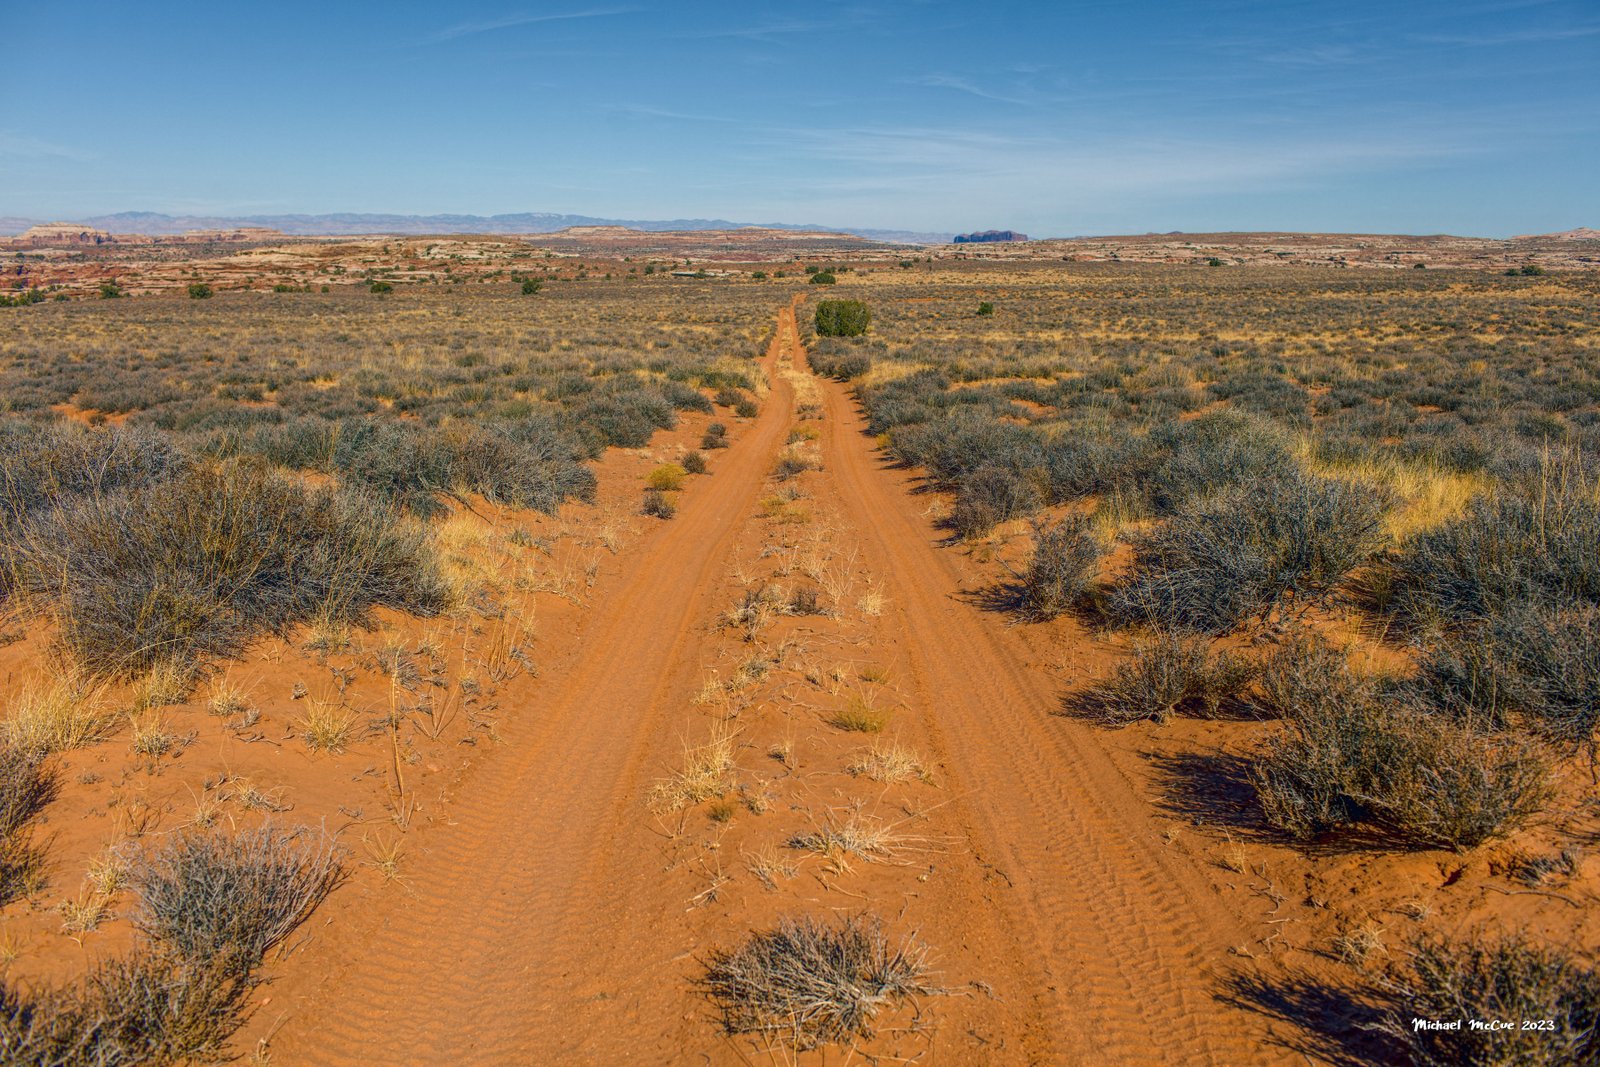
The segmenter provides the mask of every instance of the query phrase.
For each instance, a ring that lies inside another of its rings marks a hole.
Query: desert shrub
[[[984,301],[979,303],[976,309],[976,315],[985,317],[992,316],[995,312],[995,306],[992,302]]]
[[[1250,773],[1268,823],[1302,840],[1355,822],[1368,822],[1402,844],[1457,849],[1474,846],[1511,831],[1535,814],[1549,798],[1549,767],[1539,754],[1524,745],[1489,736],[1374,694],[1366,699],[1323,701],[1297,707]]]
[[[818,271],[810,275],[810,284],[817,285],[831,285],[836,284],[837,279],[834,273],[830,271]]]
[[[687,475],[686,468],[677,464],[661,464],[653,469],[646,475],[646,485],[652,489],[662,491],[677,490],[681,488]]]
[[[670,494],[657,488],[647,488],[644,493],[641,509],[641,513],[648,516],[663,519],[670,519],[676,516],[677,510],[677,505]]]
[[[54,1067],[83,1064],[92,1067],[163,1067],[174,1064],[226,1060],[228,1040],[245,1020],[249,995],[257,985],[250,975],[207,961],[175,961],[163,953],[139,949],[126,958],[97,964],[79,987],[49,988],[25,994],[0,981],[0,1056],[7,1064]]]
[[[871,321],[871,311],[865,303],[855,300],[823,300],[818,303],[814,316],[814,323],[817,334],[824,337],[853,337],[865,334]]]
[[[1591,737],[1600,723],[1600,608],[1588,603],[1560,607],[1513,602],[1499,609],[1492,619],[1432,632],[1423,640],[1417,684],[1428,701],[1440,710],[1493,727],[1505,727],[1515,718],[1557,739],[1578,742]]]
[[[538,293],[542,287],[542,282],[537,279],[526,279],[521,282],[520,290],[522,295],[532,295]]]
[[[1281,429],[1266,420],[1226,410],[1204,414],[1190,421],[1169,423],[1152,432],[1151,441],[1160,459],[1141,481],[1157,513],[1172,512],[1185,502],[1219,490],[1275,480],[1295,470],[1291,438]]]
[[[783,918],[774,930],[754,933],[736,949],[713,953],[702,984],[721,1012],[724,1029],[731,1034],[759,1034],[801,1050],[871,1036],[874,1017],[916,997],[940,992],[928,983],[927,948],[912,937],[891,944],[876,918],[846,917],[830,925],[808,918]]]
[[[126,488],[147,486],[171,480],[189,467],[189,458],[165,436],[142,428],[114,429],[88,429],[65,423],[36,424],[10,419],[0,420],[0,547],[17,535],[24,520],[42,510],[79,497],[107,495]],[[0,596],[6,591],[4,568],[0,568]]]
[[[735,415],[741,418],[755,418],[759,413],[759,408],[755,400],[747,397],[739,401],[734,407]]]
[[[21,830],[55,797],[58,787],[57,774],[40,755],[8,745],[0,745],[0,837],[8,837]]]
[[[1034,480],[1024,473],[994,465],[985,465],[975,470],[960,481],[950,522],[956,533],[965,538],[981,535],[1000,523],[1036,512],[1042,505],[1043,499]]]
[[[1351,671],[1346,654],[1313,631],[1295,631],[1263,660],[1256,681],[1257,694],[1251,700],[1252,707],[1263,717],[1290,717],[1303,710],[1331,704],[1342,705],[1374,699],[1375,681]]]
[[[50,612],[59,624],[58,639],[80,665],[95,674],[126,678],[172,662],[236,654],[253,638],[318,618],[358,620],[378,605],[429,615],[444,605],[445,593],[424,532],[366,497],[328,488],[311,488],[294,479],[252,466],[197,467],[177,479],[141,489],[69,502],[32,521],[9,555],[10,570],[30,609]]]
[[[774,478],[779,481],[786,481],[817,467],[816,462],[803,452],[795,448],[787,448],[779,457],[773,471]]]
[[[726,426],[719,422],[713,422],[707,426],[703,433],[700,448],[707,451],[728,447],[728,442],[726,438],[727,430]]]
[[[213,291],[210,285],[203,283],[195,283],[189,285],[187,289],[188,294],[191,299],[205,299],[209,298],[213,295]]]
[[[1119,663],[1109,679],[1088,690],[1079,703],[1103,722],[1118,724],[1153,718],[1159,722],[1180,709],[1209,718],[1216,718],[1225,702],[1236,700],[1253,676],[1253,668],[1244,660],[1227,651],[1212,654],[1205,638],[1162,632],[1135,643],[1131,656]]]
[[[1080,513],[1075,513],[1053,524],[1034,522],[1034,550],[1025,570],[1019,574],[1021,609],[1026,617],[1036,620],[1048,620],[1069,611],[1091,587],[1104,549],[1094,533],[1091,519]]]
[[[701,475],[707,473],[708,468],[705,456],[699,451],[690,451],[683,456],[682,466],[687,474]]]
[[[808,358],[811,366],[818,374],[841,381],[846,381],[860,377],[870,371],[873,365],[871,354],[844,346],[834,348],[816,344],[808,352]]]
[[[659,393],[639,391],[597,396],[576,407],[571,414],[572,423],[604,445],[629,448],[645,447],[657,429],[672,429],[677,423],[677,416],[671,404]]]
[[[1537,477],[1528,483],[1505,486],[1496,494],[1475,499],[1464,517],[1413,539],[1393,561],[1394,603],[1399,613],[1418,623],[1488,617],[1497,605],[1515,601],[1600,603],[1600,555],[1593,548],[1600,540],[1600,480],[1584,471],[1579,457],[1569,455],[1545,460]]]
[[[394,292],[394,285],[388,281],[375,280],[369,284],[369,292],[376,294],[388,294]]]
[[[1536,944],[1520,935],[1493,940],[1419,939],[1385,977],[1382,991],[1392,1005],[1381,1026],[1405,1048],[1418,1067],[1575,1067],[1600,1061],[1600,974],[1565,951]],[[1513,1027],[1500,1030],[1421,1031],[1410,1024],[1413,1018],[1448,1020],[1512,1020]],[[1521,1031],[1521,1020],[1552,1020],[1553,1030]]]
[[[1044,443],[1041,462],[1051,502],[1060,503],[1111,490],[1134,480],[1134,475],[1146,464],[1149,445],[1148,440],[1117,431],[1082,428],[1060,435]]]
[[[137,854],[130,868],[130,882],[140,894],[134,920],[141,930],[174,950],[181,959],[195,963],[224,962],[245,973],[253,969],[272,946],[284,938],[336,887],[343,875],[339,853],[326,835],[303,827],[291,830],[268,825],[229,836],[219,831],[191,830],[169,839],[163,846]]]
[[[1370,558],[1383,545],[1382,508],[1372,489],[1349,482],[1292,473],[1187,503],[1164,523],[1128,538],[1135,548],[1135,563],[1127,579],[1112,592],[1112,614],[1125,622],[1151,622],[1162,626],[1208,633],[1223,633],[1254,615],[1265,614],[1291,600],[1297,609],[1324,599],[1353,568]]]

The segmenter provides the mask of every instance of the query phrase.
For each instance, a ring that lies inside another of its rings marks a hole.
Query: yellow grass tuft
[[[731,775],[734,768],[735,732],[718,725],[704,743],[685,747],[683,768],[651,789],[648,800],[650,808],[657,813],[671,812],[710,799],[723,797],[731,786]]]
[[[925,782],[931,781],[931,776],[915,751],[898,743],[878,744],[856,755],[846,769],[853,775],[861,775],[886,784],[894,784],[913,779]]]
[[[6,717],[0,724],[0,738],[7,746],[44,755],[85,747],[107,737],[118,718],[108,707],[103,688],[86,686],[78,680],[67,678],[42,684],[36,683],[25,686],[10,703]]]

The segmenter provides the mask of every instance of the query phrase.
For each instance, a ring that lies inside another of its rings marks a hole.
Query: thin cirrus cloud
[[[433,42],[438,43],[495,31],[536,24],[610,17],[636,13],[641,9],[635,7],[616,7],[559,13],[512,15],[497,19],[458,24],[438,32],[429,39]]]
[[[1481,34],[1453,35],[1420,35],[1414,39],[1422,43],[1468,47],[1490,47],[1520,44],[1549,43],[1578,39],[1600,35],[1600,24],[1574,27],[1534,29]]]
[[[904,80],[906,84],[924,87],[946,89],[990,101],[1021,106],[1032,106],[1035,102],[1021,97],[991,90],[968,79],[955,75],[940,73],[932,73]]]

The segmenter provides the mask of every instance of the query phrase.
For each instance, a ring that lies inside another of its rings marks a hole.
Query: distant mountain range
[[[114,233],[173,235],[192,230],[225,230],[243,227],[263,227],[298,236],[328,236],[366,234],[433,234],[466,233],[491,234],[548,233],[579,226],[619,226],[651,232],[737,229],[749,225],[802,232],[817,231],[849,233],[877,241],[918,244],[948,243],[953,234],[785,223],[749,224],[717,219],[627,220],[538,212],[492,215],[412,215],[361,213],[260,215],[256,216],[174,216],[149,212],[123,212],[114,214],[71,219],[73,224]],[[48,220],[0,217],[0,235],[15,235]]]

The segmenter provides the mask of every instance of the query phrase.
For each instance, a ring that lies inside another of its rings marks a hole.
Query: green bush
[[[213,294],[212,288],[209,284],[203,283],[193,283],[188,286],[187,290],[188,294],[191,299],[203,299],[210,298]]]
[[[532,278],[524,280],[521,284],[521,293],[524,295],[531,295],[539,292],[542,287],[541,281]]]
[[[831,285],[836,284],[837,278],[831,271],[819,271],[812,274],[810,278],[810,284],[817,285]]]
[[[984,301],[978,305],[976,312],[977,316],[992,316],[995,312],[995,306],[992,302]]]
[[[386,294],[391,293],[395,290],[393,284],[386,281],[373,281],[369,287],[369,291],[375,294]]]
[[[114,280],[107,280],[101,284],[99,291],[100,297],[104,299],[113,299],[121,297],[124,295],[123,291],[119,283]]]
[[[864,302],[853,300],[824,300],[819,302],[814,315],[814,323],[817,334],[826,337],[851,337],[865,334],[870,324],[871,312]]]

